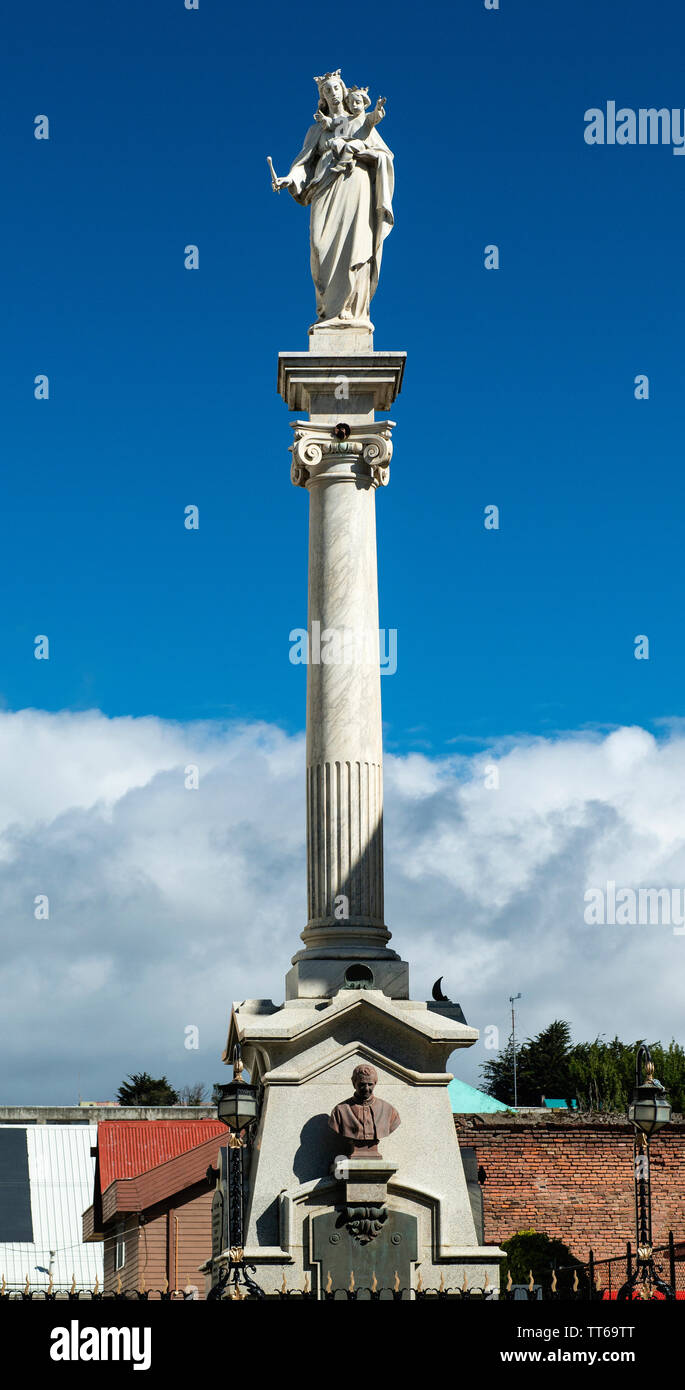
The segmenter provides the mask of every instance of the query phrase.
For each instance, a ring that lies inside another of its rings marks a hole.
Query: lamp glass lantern
[[[649,1077],[647,1081],[635,1087],[633,1098],[628,1108],[628,1118],[634,1127],[649,1138],[670,1122],[672,1109],[664,1087],[656,1078]]]
[[[250,1126],[256,1120],[258,1107],[257,1088],[242,1079],[243,1064],[238,1047],[235,1048],[233,1063],[234,1076],[232,1081],[221,1086],[217,1107],[218,1119],[236,1134]]]

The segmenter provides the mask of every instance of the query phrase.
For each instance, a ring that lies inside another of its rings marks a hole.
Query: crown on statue
[[[324,75],[314,77],[314,80],[320,92],[323,83],[332,78],[337,78],[342,81],[341,76],[341,69],[339,69],[325,73]]]
[[[369,96],[369,90],[368,86],[364,87],[353,85],[347,89],[349,94],[357,93],[362,96],[364,105],[367,109],[371,105],[371,100]]]

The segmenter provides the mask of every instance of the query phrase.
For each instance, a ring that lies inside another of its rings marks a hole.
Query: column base
[[[332,948],[325,953],[306,950],[295,956],[285,981],[285,996],[287,1001],[298,999],[329,999],[342,990],[380,990],[390,999],[404,1000],[409,998],[409,964],[401,960],[395,952],[378,949],[374,955],[367,951],[354,956],[348,948]]]

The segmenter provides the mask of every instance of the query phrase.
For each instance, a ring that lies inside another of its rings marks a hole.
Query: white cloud
[[[283,978],[304,923],[304,741],[264,725],[178,725],[157,719],[108,719],[98,712],[53,714],[34,711],[0,715],[0,939],[5,1103],[65,1101],[110,1098],[126,1071],[144,1069],[182,1081],[218,1079],[231,999],[247,995],[283,998]],[[474,1025],[498,1024],[504,1041],[508,1026],[507,996],[521,989],[521,1028],[533,1033],[557,1016],[569,1019],[578,1038],[617,1031],[626,1038],[679,1036],[682,1013],[685,940],[664,927],[588,927],[584,921],[584,891],[612,879],[623,886],[685,887],[685,737],[677,726],[659,742],[641,728],[514,742],[469,758],[390,757],[386,764],[386,909],[395,947],[410,961],[413,997],[427,997],[438,975]],[[476,1081],[482,1045],[454,1059],[461,1075]],[[50,920],[34,919],[34,898],[49,895]],[[199,1026],[200,1051],[184,1049],[186,1025]],[[199,790],[185,789],[184,768],[199,766]],[[500,789],[487,789],[484,769],[498,764]]]

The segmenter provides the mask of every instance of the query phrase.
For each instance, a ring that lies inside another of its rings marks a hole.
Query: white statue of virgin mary
[[[394,183],[393,155],[375,128],[385,114],[383,97],[371,112],[367,89],[345,87],[338,70],[315,79],[319,92],[319,104],[314,123],[308,131],[302,148],[286,177],[274,179],[274,188],[287,188],[297,202],[310,206],[311,271],[316,291],[317,326],[348,325],[372,329],[369,317],[370,301],[377,287],[384,240],[393,225],[392,198]]]

